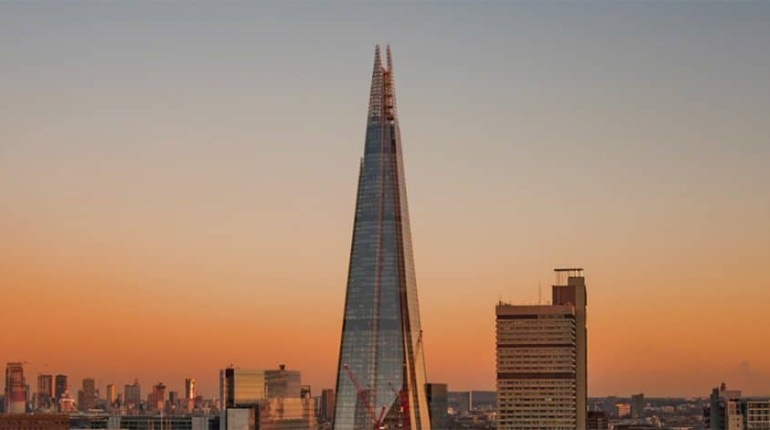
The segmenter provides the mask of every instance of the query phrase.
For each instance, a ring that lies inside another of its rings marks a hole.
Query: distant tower
[[[55,376],[55,397],[57,402],[61,399],[64,393],[68,391],[68,379],[66,375],[59,374]]]
[[[92,378],[85,378],[82,382],[82,389],[78,393],[78,408],[82,411],[86,411],[94,408],[95,404],[95,395],[96,391],[95,384],[95,380]]]
[[[333,421],[334,411],[335,405],[335,397],[333,389],[323,389],[321,393],[318,409],[318,419],[319,423],[329,423]]]
[[[53,375],[47,374],[42,374],[38,376],[38,380],[36,402],[38,408],[50,408],[53,406],[54,392],[54,382]]]
[[[114,383],[111,383],[107,385],[106,390],[106,398],[109,406],[111,407],[116,403],[117,397],[115,385]]]
[[[23,364],[19,362],[9,362],[6,367],[5,398],[5,411],[9,414],[22,414],[26,412],[26,397],[25,388],[26,384],[24,375]]]
[[[392,63],[389,47],[386,54],[387,68],[382,65],[379,46],[375,51],[364,154],[360,167],[358,189],[336,387],[337,396],[334,426],[336,430],[371,430],[382,414],[382,428],[408,427],[412,430],[427,430],[431,428],[425,390],[426,381],[416,283],[402,149],[396,103]]]
[[[196,395],[196,382],[195,378],[186,378],[185,381],[185,399],[195,399]]]
[[[644,416],[645,402],[645,398],[643,392],[638,394],[632,395],[631,400],[631,414],[632,418],[643,418]]]
[[[148,408],[151,410],[160,410],[164,409],[166,386],[161,382],[157,383],[159,384],[154,385],[151,392],[148,397]]]
[[[133,384],[126,384],[124,387],[124,400],[126,409],[138,408],[141,403],[141,387],[137,378]]]
[[[534,429],[571,429],[584,430],[587,424],[586,407],[586,355],[587,351],[586,310],[586,292],[582,269],[555,269],[557,280],[552,290],[552,305],[515,305],[500,303],[496,308],[497,364],[497,428],[501,430]]]

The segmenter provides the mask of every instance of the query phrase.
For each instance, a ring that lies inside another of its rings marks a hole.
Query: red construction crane
[[[410,430],[411,424],[409,406],[409,401],[408,390],[405,388],[397,391],[393,385],[393,384],[389,382],[389,386],[398,399],[400,403],[401,412],[402,416],[402,429],[406,430]]]
[[[347,363],[343,363],[343,368],[356,389],[359,399],[373,422],[373,430],[381,430],[385,428],[382,423],[387,407],[383,406],[378,417],[375,413],[364,390],[360,386],[355,376],[350,369]]]
[[[396,396],[400,403],[402,418],[402,430],[411,430],[410,404],[407,386],[397,391],[391,382],[388,383],[391,390]],[[420,330],[418,337],[416,346],[413,355],[417,356],[422,347],[423,330]]]

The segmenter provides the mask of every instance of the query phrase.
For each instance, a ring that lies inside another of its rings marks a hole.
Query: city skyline
[[[494,389],[494,305],[498,300],[537,303],[539,286],[550,286],[552,267],[581,265],[592,282],[588,396],[645,392],[648,396],[704,395],[720,380],[751,394],[765,394],[770,383],[770,334],[758,327],[770,296],[770,282],[755,270],[770,261],[770,175],[768,55],[770,6],[766,4],[567,4],[401,5],[408,13],[377,5],[315,7],[273,4],[267,9],[237,3],[226,7],[137,3],[62,6],[40,2],[0,4],[0,51],[5,59],[0,88],[9,108],[0,114],[0,294],[11,306],[1,316],[0,363],[25,361],[26,382],[33,387],[39,373],[68,374],[70,391],[92,376],[100,390],[112,381],[119,388],[139,377],[146,390],[160,380],[181,393],[184,379],[192,375],[204,396],[215,397],[218,370],[230,365],[270,369],[280,362],[303,371],[303,377],[316,389],[334,388],[358,161],[372,45],[389,41],[398,52],[399,82],[414,234],[428,380],[448,383],[450,390]],[[227,348],[210,348],[215,339]]]

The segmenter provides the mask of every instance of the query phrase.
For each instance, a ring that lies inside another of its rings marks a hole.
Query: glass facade
[[[385,428],[407,425],[412,429],[430,429],[429,417],[425,391],[425,371],[413,256],[400,136],[396,109],[391,56],[387,49],[387,68],[383,67],[378,46],[375,53],[364,154],[361,162],[348,279],[337,382],[337,394],[334,428],[339,430],[370,429],[382,414]]]
[[[220,397],[223,408],[232,408],[242,406],[247,406],[257,404],[262,399],[266,397],[265,382],[265,372],[262,370],[256,370],[236,368],[228,368],[220,371]]]

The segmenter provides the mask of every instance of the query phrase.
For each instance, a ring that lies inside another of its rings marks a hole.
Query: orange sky
[[[578,8],[568,5],[491,5],[471,10],[462,6],[416,5],[408,15],[372,6],[309,11],[276,5],[270,16],[242,4],[215,10],[200,5],[180,11],[171,5],[106,5],[57,16],[51,4],[0,6],[0,55],[7,60],[0,79],[6,106],[0,120],[0,362],[27,360],[28,378],[44,371],[96,378],[99,385],[128,383],[138,376],[145,387],[158,380],[180,391],[185,376],[196,376],[205,396],[215,396],[218,369],[232,363],[245,367],[272,367],[282,363],[299,370],[316,391],[334,385],[358,166],[362,149],[373,43],[393,44],[428,376],[457,390],[494,388],[494,305],[498,299],[535,302],[539,284],[547,298],[554,266],[584,266],[589,294],[589,395],[705,395],[721,381],[756,394],[770,394],[770,339],[764,309],[770,301],[770,282],[764,272],[770,260],[770,126],[765,117],[770,108],[767,9],[641,5]],[[34,31],[49,28],[56,38]]]

